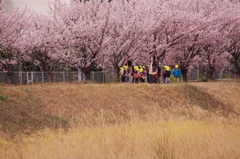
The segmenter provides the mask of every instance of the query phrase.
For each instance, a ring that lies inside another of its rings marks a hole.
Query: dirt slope
[[[131,85],[125,84],[71,84],[67,83],[30,85],[18,86],[0,85],[0,131],[2,135],[12,136],[23,133],[30,133],[33,131],[48,128],[54,129],[59,128],[66,128],[101,125],[118,124],[122,124],[127,122],[150,121],[177,119],[214,120],[220,118],[229,118],[238,121],[240,112],[240,83],[236,82],[211,82],[207,83],[172,84],[170,85],[140,84]]]

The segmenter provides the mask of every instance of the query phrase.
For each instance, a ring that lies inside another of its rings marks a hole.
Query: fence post
[[[78,81],[83,81],[82,75],[82,71],[79,67],[78,69]]]
[[[23,83],[22,72],[23,74],[22,70],[20,71],[19,72],[19,81],[20,83],[18,84],[22,85]]]
[[[201,79],[200,78],[200,72],[198,68],[197,70],[197,80]]]
[[[220,70],[219,79],[223,79],[223,76],[222,72],[223,70],[222,69]]]
[[[65,72],[63,70],[63,82],[65,82]]]
[[[105,75],[104,69],[102,72],[103,72],[103,83],[105,83],[104,77]]]
[[[78,61],[79,68],[78,69],[78,81],[83,81],[82,70],[82,68],[81,70],[83,63],[82,65],[83,59],[84,58],[79,58]]]
[[[32,71],[30,72],[31,78],[30,80],[29,77],[29,72],[27,72],[27,84],[32,83],[33,85],[33,72]]]
[[[228,69],[229,74],[229,78],[231,78],[230,69],[231,71],[230,64],[229,67],[229,71]]]

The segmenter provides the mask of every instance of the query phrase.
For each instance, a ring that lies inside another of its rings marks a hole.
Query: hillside
[[[210,82],[206,83],[184,83],[167,85],[143,84],[127,85],[129,84],[109,84],[61,83],[13,86],[1,84],[0,89],[0,137],[13,137],[20,134],[29,134],[37,130],[48,128],[53,129],[60,128],[64,129],[89,126],[116,125],[127,123],[132,123],[140,121],[153,121],[179,119],[183,120],[188,119],[199,121],[209,121],[213,120],[219,122],[223,122],[231,124],[239,124],[240,110],[240,82]]]

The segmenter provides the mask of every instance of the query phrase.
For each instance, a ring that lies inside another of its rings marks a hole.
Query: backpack
[[[166,71],[166,75],[164,76],[169,77],[170,77],[171,71]]]
[[[127,69],[126,72],[126,74],[129,74],[130,73],[130,69]]]
[[[134,72],[134,78],[138,79],[139,77],[140,79],[140,74],[136,72],[135,74]]]

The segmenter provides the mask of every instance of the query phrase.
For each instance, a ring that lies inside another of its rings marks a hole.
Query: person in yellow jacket
[[[124,72],[124,68],[122,67],[120,67],[119,76],[121,84],[124,80],[123,77]]]

